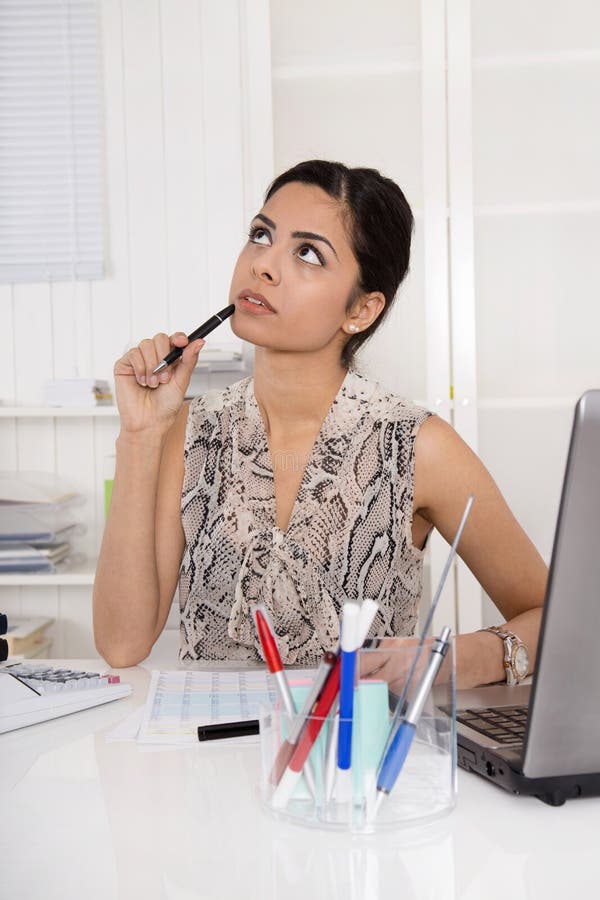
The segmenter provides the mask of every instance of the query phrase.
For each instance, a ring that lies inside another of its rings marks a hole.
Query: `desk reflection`
[[[260,805],[258,786],[260,767],[258,746],[222,745],[218,749],[201,746],[193,749],[148,751],[130,744],[107,744],[103,735],[96,736],[97,762],[112,840],[119,899],[224,900],[240,896],[260,900],[306,900],[380,900],[402,896],[404,900],[455,900],[453,846],[450,830],[451,817],[413,831],[400,830],[378,835],[361,836],[300,827],[276,821]]]

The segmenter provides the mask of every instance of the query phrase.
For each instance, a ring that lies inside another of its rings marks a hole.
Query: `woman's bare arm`
[[[415,444],[415,519],[433,525],[451,544],[469,495],[474,494],[475,500],[458,549],[460,555],[507,621],[507,627],[527,643],[532,668],[535,661],[539,628],[547,578],[547,566],[511,512],[487,469],[449,424],[437,417],[432,417],[421,425]],[[463,687],[504,680],[503,642],[488,631],[457,636],[457,683]]]
[[[121,434],[116,442],[117,462],[111,504],[97,567],[94,589],[94,629],[97,649],[111,665],[119,667],[134,665],[147,657],[154,643],[164,628],[174,593],[184,545],[180,508],[180,500],[183,475],[183,434],[187,410],[186,405],[166,438],[152,442]]]
[[[113,667],[134,665],[146,658],[164,626],[173,597],[184,546],[180,509],[180,501],[184,467],[183,450],[187,412],[183,399],[202,341],[187,348],[174,370],[161,373],[160,382],[150,381],[152,369],[172,346],[167,335],[158,335],[151,341],[144,341],[115,365],[115,378],[122,428],[116,443],[116,469],[110,508],[97,567],[93,600],[95,642],[99,652]],[[182,347],[188,339],[183,335],[175,339]]]

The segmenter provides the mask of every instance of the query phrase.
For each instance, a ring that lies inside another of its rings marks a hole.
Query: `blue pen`
[[[325,755],[325,799],[328,803],[333,796],[337,770],[337,756],[339,721],[339,699],[332,708],[330,716]],[[363,646],[378,609],[378,603],[367,597],[361,604],[359,614],[359,623],[357,649]]]
[[[449,626],[445,626],[439,637],[434,641],[428,666],[419,684],[415,694],[402,721],[398,727],[390,743],[382,764],[377,783],[377,792],[373,815],[376,815],[384,797],[391,792],[403,766],[404,762],[412,744],[418,722],[426,701],[448,649],[451,630]]]
[[[351,760],[353,707],[356,663],[356,651],[359,645],[360,607],[354,603],[345,603],[343,609],[341,641],[340,697],[339,708],[338,765],[336,783],[336,798],[340,803],[352,800],[352,783]]]

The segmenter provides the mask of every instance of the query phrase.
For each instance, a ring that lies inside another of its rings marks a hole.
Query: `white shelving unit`
[[[0,573],[0,587],[18,586],[23,587],[74,587],[93,586],[94,580],[96,559],[89,559],[79,564],[71,566],[67,569],[54,573]]]
[[[38,406],[0,406],[0,418],[15,419],[42,418],[46,419],[67,418],[118,418],[118,411],[116,406],[81,408],[54,408]]]

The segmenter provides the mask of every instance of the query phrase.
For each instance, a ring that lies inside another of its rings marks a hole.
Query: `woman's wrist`
[[[117,454],[122,453],[149,453],[162,452],[170,428],[164,429],[153,428],[141,431],[129,431],[121,429],[117,437],[115,445]]]
[[[505,680],[503,643],[494,635],[488,632],[475,632],[456,636],[455,642],[456,656],[456,680],[457,688],[463,689]]]

